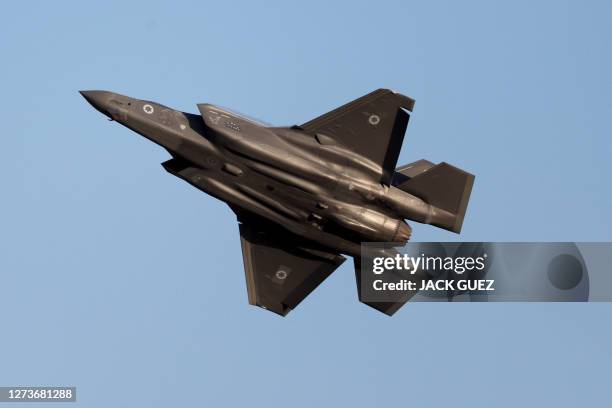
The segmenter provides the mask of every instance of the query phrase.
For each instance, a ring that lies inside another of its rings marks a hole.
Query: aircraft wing
[[[323,134],[373,162],[381,168],[381,182],[389,185],[393,176],[402,144],[409,117],[408,111],[412,111],[415,100],[387,89],[379,89],[299,126],[303,130],[312,134]]]
[[[344,262],[345,258],[340,255],[327,252],[309,247],[307,243],[277,229],[270,229],[265,226],[244,221],[239,224],[249,303],[266,309],[283,316],[293,309],[339,266]]]

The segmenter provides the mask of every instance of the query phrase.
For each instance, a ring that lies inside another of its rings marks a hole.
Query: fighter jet
[[[151,101],[136,99],[112,92],[92,90],[80,92],[91,105],[106,116],[166,149],[172,158],[161,164],[169,173],[186,181],[198,189],[226,203],[236,215],[239,227],[249,303],[284,316],[293,309],[350,256],[355,259],[357,283],[360,294],[359,260],[362,242],[389,242],[402,244],[410,239],[411,229],[404,219],[432,225],[457,233],[461,230],[474,179],[473,175],[443,162],[438,164],[422,160],[395,168],[414,103],[413,99],[387,89],[379,89],[305,123],[288,127],[273,127],[215,105],[198,103],[199,114],[181,112]],[[406,302],[363,302],[391,316]]]

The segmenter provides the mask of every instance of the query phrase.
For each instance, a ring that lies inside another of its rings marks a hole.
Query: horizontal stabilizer
[[[416,291],[412,292],[406,291],[404,296],[401,299],[401,301],[391,301],[385,302],[381,301],[373,302],[364,300],[362,293],[362,263],[360,258],[356,257],[354,258],[355,274],[359,301],[391,317],[396,312],[416,294]]]
[[[455,224],[446,229],[459,233],[461,229],[471,192],[474,180],[474,175],[443,162],[415,176],[397,184],[396,187],[406,192],[416,196],[422,199],[429,204],[447,211],[456,215],[456,220]]]

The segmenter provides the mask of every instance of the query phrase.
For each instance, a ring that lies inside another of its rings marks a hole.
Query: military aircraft
[[[173,158],[161,164],[168,172],[186,181],[198,189],[228,204],[236,215],[239,224],[249,303],[284,316],[293,309],[345,260],[344,255],[354,257],[358,287],[361,242],[391,242],[401,244],[410,239],[411,229],[404,219],[432,225],[457,233],[461,230],[474,178],[471,174],[443,162],[436,165],[424,159],[395,169],[414,100],[387,89],[379,89],[303,124],[289,127],[272,127],[215,105],[198,104],[199,115],[177,111],[154,102],[132,98],[112,92],[92,90],[80,92],[91,105],[105,115],[166,149]],[[405,303],[363,302],[390,316]]]

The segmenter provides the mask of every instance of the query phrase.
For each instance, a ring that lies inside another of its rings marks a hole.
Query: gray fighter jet
[[[237,217],[241,239],[249,303],[284,316],[293,309],[345,260],[344,255],[352,256],[359,266],[360,242],[389,242],[404,243],[410,238],[411,230],[404,218],[460,233],[475,176],[443,162],[436,165],[424,159],[395,169],[414,100],[386,89],[379,89],[301,125],[286,127],[271,127],[223,108],[208,104],[198,104],[199,115],[177,111],[154,102],[136,99],[107,91],[80,91],[87,101],[106,116],[165,148],[173,158],[161,164],[170,173],[183,179],[200,190],[228,204]],[[363,302],[390,316],[406,302],[386,303]],[[360,283],[358,266],[356,272],[358,287]]]

